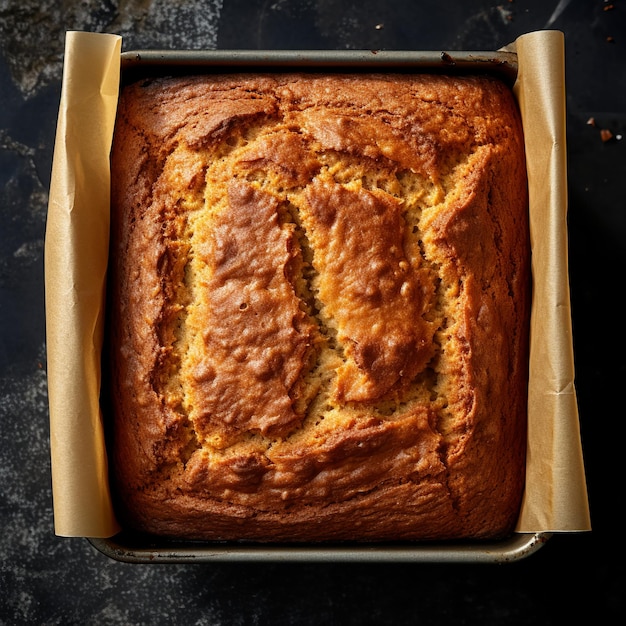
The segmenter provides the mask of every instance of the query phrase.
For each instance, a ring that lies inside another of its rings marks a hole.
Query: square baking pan
[[[433,543],[404,542],[400,543],[284,544],[258,544],[231,542],[186,542],[143,536],[123,530],[112,538],[88,538],[89,542],[100,552],[115,560],[134,563],[180,563],[224,561],[343,562],[426,562],[501,563],[517,561],[534,553],[551,537],[551,533],[516,533],[504,540]],[[139,50],[123,52],[121,56],[121,84],[152,76],[201,73],[297,71],[388,72],[486,73],[496,75],[512,88],[517,75],[517,54],[510,52],[386,51],[364,50],[332,51],[255,51],[249,50],[223,51],[184,51]]]

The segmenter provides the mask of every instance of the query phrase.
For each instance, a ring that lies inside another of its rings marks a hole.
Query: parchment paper
[[[45,246],[45,271],[48,377],[54,517],[57,536],[112,537],[119,529],[111,504],[102,418],[99,402],[104,293],[108,248],[110,170],[109,155],[119,88],[121,39],[114,35],[68,32],[66,42],[64,74],[53,163]],[[518,53],[519,75],[514,90],[519,101],[524,123],[529,176],[534,283],[529,396],[529,446],[526,490],[517,532],[556,532],[589,530],[590,522],[575,389],[567,265],[564,45],[562,32],[542,31],[522,36],[507,49]]]
[[[69,32],[66,38],[63,83],[54,152],[44,252],[46,310],[47,366],[50,424],[52,484],[55,527],[56,534],[65,536],[108,537],[118,531],[109,493],[107,460],[99,402],[100,382],[100,363],[103,329],[103,308],[108,251],[110,180],[109,155],[119,89],[121,38],[116,36],[75,32]]]
[[[559,31],[540,31],[519,37],[512,48],[518,55],[518,77],[514,88],[523,118],[529,187],[533,282],[528,422],[528,443],[526,487],[518,531],[577,531],[590,529],[590,518],[580,434],[577,400],[575,394],[566,225],[567,203],[566,131],[564,37]]]

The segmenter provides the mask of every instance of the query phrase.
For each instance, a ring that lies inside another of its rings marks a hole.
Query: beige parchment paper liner
[[[119,530],[111,504],[102,418],[99,402],[104,295],[108,249],[110,172],[109,155],[119,88],[121,39],[114,35],[68,32],[66,41],[64,74],[53,163],[45,244],[45,268],[47,356],[54,517],[57,536],[110,537]],[[590,524],[574,379],[566,240],[566,187],[564,45],[562,32],[542,31],[522,36],[507,49],[518,53],[519,76],[514,89],[523,114],[529,174],[534,283],[529,396],[529,446],[526,490],[517,532],[552,532],[589,530]]]
[[[104,435],[99,403],[105,281],[108,253],[110,201],[110,179],[109,156],[119,90],[121,38],[113,35],[71,32],[66,37],[63,80],[54,151],[44,251],[46,312],[47,366],[50,424],[52,482],[55,533],[64,536],[108,537],[118,532],[109,491]]]
[[[578,409],[574,383],[574,367],[569,286],[566,217],[567,209],[566,127],[564,37],[559,31],[539,31],[519,37],[510,48],[518,54],[518,76],[514,88],[523,118],[529,187],[529,200],[533,279],[529,384],[527,472],[525,493],[517,531],[581,531],[590,529],[590,517],[580,434]]]

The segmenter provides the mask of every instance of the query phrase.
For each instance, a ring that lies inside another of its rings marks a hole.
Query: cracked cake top
[[[112,155],[112,235],[109,309],[114,443],[112,459],[120,516],[132,527],[158,534],[197,539],[307,540],[428,539],[499,536],[510,532],[518,514],[524,474],[529,268],[526,183],[522,131],[515,103],[506,86],[488,77],[428,76],[312,74],[210,75],[140,81],[127,87],[121,98]]]

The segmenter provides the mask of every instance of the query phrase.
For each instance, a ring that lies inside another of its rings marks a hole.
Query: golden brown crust
[[[139,82],[126,88],[120,102],[112,156],[112,220],[110,324],[114,418],[113,468],[120,516],[127,526],[153,533],[184,538],[277,541],[437,539],[502,536],[510,532],[517,517],[524,479],[529,269],[526,180],[521,123],[508,88],[491,78],[444,76],[275,74],[190,77]]]

